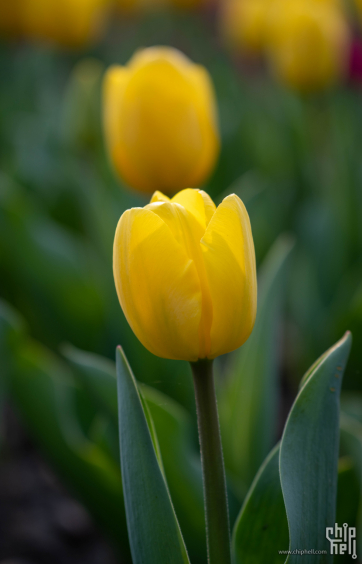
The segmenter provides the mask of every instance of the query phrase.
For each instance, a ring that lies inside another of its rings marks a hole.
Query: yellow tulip
[[[18,7],[18,21],[22,34],[31,39],[50,41],[68,47],[77,47],[96,39],[104,26],[106,7],[109,0],[13,0]]]
[[[184,189],[171,199],[159,192],[154,193],[150,203],[143,208],[131,208],[121,216],[116,230],[113,254],[113,267],[116,289],[121,306],[130,326],[143,345],[154,354],[163,358],[195,361],[200,358],[213,358],[236,349],[247,340],[254,326],[256,312],[257,288],[254,245],[248,213],[242,201],[234,194],[226,197],[217,209],[209,196],[203,191],[196,189]]]
[[[276,4],[269,21],[268,44],[267,49],[272,69],[278,78],[288,85],[301,91],[307,91],[325,88],[341,79],[346,69],[347,64],[349,40],[349,31],[341,9],[334,2],[305,0],[282,0]]]
[[[252,55],[260,55],[264,46],[266,22],[269,8],[273,0],[225,0],[221,2],[220,17],[220,21],[221,33],[226,43],[235,51],[242,51]]]
[[[159,189],[169,194],[190,186],[202,185],[214,167],[219,150],[215,97],[211,81],[206,69],[193,63],[179,51],[165,47],[154,47],[137,52],[125,67],[113,66],[107,72],[104,85],[104,130],[110,158],[116,170],[128,185],[143,192],[151,193]]]

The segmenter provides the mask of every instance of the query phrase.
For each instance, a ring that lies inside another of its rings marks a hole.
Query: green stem
[[[209,564],[231,564],[230,543],[230,535],[225,475],[220,431],[213,375],[212,366],[212,361],[202,360],[191,364],[194,384],[202,465],[203,474],[208,560]]]

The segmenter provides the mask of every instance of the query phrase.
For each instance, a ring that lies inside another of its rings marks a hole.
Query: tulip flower
[[[102,28],[105,21],[105,10],[109,0],[10,0],[14,7],[12,18],[13,25],[23,35],[31,39],[49,41],[67,47],[78,47],[96,38]],[[0,3],[6,1],[0,0]]]
[[[131,328],[144,346],[155,355],[165,358],[193,361],[204,358],[211,359],[238,348],[247,340],[253,328],[256,312],[257,289],[254,246],[248,214],[241,200],[235,195],[230,195],[216,208],[212,200],[205,192],[195,189],[185,189],[171,199],[158,192],[154,194],[150,203],[143,208],[134,208],[126,211],[120,218],[115,235],[113,257],[114,278],[120,303]]]
[[[268,41],[267,49],[271,66],[276,76],[286,84],[300,91],[309,91],[324,88],[338,81],[343,75],[347,68],[349,40],[349,32],[342,12],[334,2],[305,0],[283,0],[277,2],[269,21]]]
[[[105,136],[111,161],[118,173],[128,185],[140,191],[151,193],[158,190],[171,194],[190,186],[198,186],[204,182],[214,167],[219,150],[219,139],[218,135],[214,91],[207,71],[201,66],[193,64],[190,60],[177,50],[165,47],[154,47],[137,52],[125,67],[117,66],[111,67],[106,74],[104,88],[104,122]]]
[[[265,31],[269,8],[273,0],[226,0],[221,2],[220,17],[220,21],[221,33],[226,43],[232,50],[243,52],[249,55],[260,55],[263,49],[265,38]]]

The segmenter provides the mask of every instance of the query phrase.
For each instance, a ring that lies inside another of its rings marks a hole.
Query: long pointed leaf
[[[193,441],[192,420],[188,412],[179,404],[158,390],[142,384],[139,388],[142,393],[141,399],[145,398],[147,406],[146,416],[149,411],[152,417],[147,423],[153,422],[155,433],[153,440],[157,437],[157,441],[161,453],[163,466],[173,503],[193,562],[201,562],[206,561],[206,548],[205,525],[201,467],[199,453]],[[81,385],[87,389],[98,409],[103,412],[105,416],[118,423],[117,388],[116,369],[115,364],[99,356],[79,350],[67,344],[63,351]]]
[[[159,465],[136,382],[122,350],[118,347],[116,356],[117,368],[121,464],[127,521],[133,564],[190,564],[165,480]]]
[[[326,537],[326,527],[334,527],[336,510],[337,472],[339,441],[339,400],[342,380],[351,345],[351,335],[347,332],[344,337],[324,355],[302,387],[293,405],[284,430],[280,450],[280,469],[281,483],[288,519],[291,552],[298,549],[321,551],[326,550],[326,554],[309,554],[308,559],[309,564],[333,563],[333,557],[330,553],[330,545]],[[299,555],[290,555],[288,562],[292,564],[298,561]]]

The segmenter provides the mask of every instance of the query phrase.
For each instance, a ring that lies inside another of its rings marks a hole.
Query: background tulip
[[[298,0],[291,2],[287,0],[277,1],[269,18],[268,29],[267,49],[272,69],[277,76],[288,85],[302,91],[306,91],[323,88],[337,81],[343,74],[346,69],[347,63],[349,39],[349,32],[343,14],[335,3],[325,1],[315,2],[308,0]]]
[[[225,41],[232,50],[245,52],[249,54],[259,54],[262,50],[264,46],[266,24],[270,6],[273,0],[225,0],[221,5],[220,15],[221,33]]]
[[[224,199],[217,209],[208,195],[200,190],[186,189],[177,194],[171,201],[158,191],[147,206],[126,211],[119,221],[115,235],[113,260],[116,288],[120,302],[126,317],[135,334],[145,347],[156,355],[165,358],[195,361],[199,358],[213,358],[235,349],[243,344],[250,335],[255,321],[257,289],[254,246],[248,214],[241,200],[234,194]]]
[[[140,50],[131,60],[126,67],[116,66],[111,67],[106,75],[104,89],[104,125],[106,139],[111,160],[117,171],[127,184],[138,190],[151,193],[158,189],[168,193],[173,193],[188,186],[197,186],[203,183],[213,168],[219,151],[219,143],[214,92],[208,73],[203,67],[194,64],[177,50],[163,47]]]
[[[68,47],[76,47],[86,44],[96,38],[104,27],[106,6],[110,4],[108,0],[15,0],[11,2],[11,6],[7,6],[8,2],[1,0],[0,4],[1,12],[1,20],[5,14],[5,24],[0,23],[0,30],[3,26],[7,31],[23,35],[28,38],[35,40],[44,40]]]

